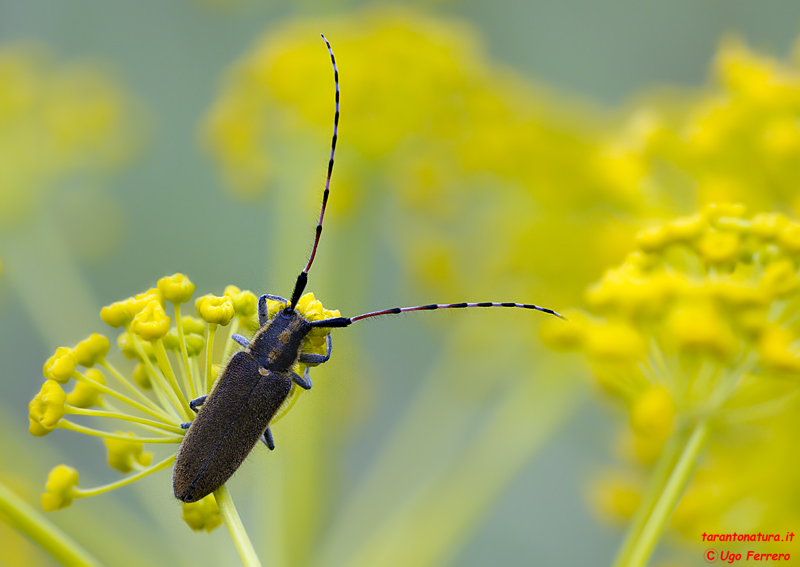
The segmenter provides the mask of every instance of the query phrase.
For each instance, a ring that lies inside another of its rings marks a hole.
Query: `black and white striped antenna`
[[[312,250],[307,264],[297,279],[288,310],[294,310],[307,284],[308,273],[316,254],[322,231],[324,216],[330,191],[330,184],[338,133],[339,111],[339,75],[332,49],[325,35],[321,34],[328,48],[333,66],[335,85],[335,105],[334,126],[326,180],[321,209]],[[437,304],[389,309],[371,312],[349,318],[345,317],[333,318],[311,322],[312,327],[346,327],[357,321],[383,315],[396,314],[407,312],[457,308],[480,307],[505,307],[535,310],[550,314],[562,319],[566,318],[553,310],[535,305],[510,302],[484,302],[482,303],[465,303]]]

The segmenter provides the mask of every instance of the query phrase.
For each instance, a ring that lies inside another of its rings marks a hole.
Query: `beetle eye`
[[[291,318],[293,310],[289,307],[287,305],[287,307],[280,311],[282,318]]]

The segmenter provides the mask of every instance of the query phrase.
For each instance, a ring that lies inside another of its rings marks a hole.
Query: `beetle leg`
[[[298,375],[297,373],[291,372],[291,377],[294,382],[303,389],[308,390],[312,388],[312,382],[309,375],[309,370],[307,366],[303,376]]]
[[[269,294],[264,294],[259,297],[258,306],[258,310],[259,326],[262,327],[269,321],[267,303],[267,299],[289,304],[288,300],[280,296]]]
[[[190,401],[189,404],[190,408],[196,413],[200,410],[198,408],[204,404],[208,396],[209,395],[204,395]]]
[[[250,341],[242,335],[233,333],[231,337],[235,342],[244,347],[248,347],[250,343]]]
[[[275,449],[274,439],[270,430],[268,426],[260,440],[271,450]]]
[[[330,332],[326,337],[326,343],[327,347],[325,356],[323,355],[312,353],[301,353],[298,359],[300,363],[309,364],[320,364],[326,362],[330,359],[332,348],[332,338],[331,340]]]
[[[183,429],[189,429],[190,425],[191,427],[192,422],[185,422],[180,424],[180,428]]]

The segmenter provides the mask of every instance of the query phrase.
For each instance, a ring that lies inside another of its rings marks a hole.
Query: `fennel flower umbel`
[[[186,430],[180,424],[192,421],[194,414],[189,405],[190,400],[210,392],[220,372],[238,345],[231,337],[235,332],[251,337],[258,329],[256,295],[229,285],[221,296],[205,295],[195,302],[198,317],[180,314],[182,304],[190,302],[195,285],[184,275],[177,274],[159,279],[157,287],[102,308],[101,317],[110,327],[122,330],[116,341],[123,356],[136,364],[129,373],[109,360],[110,341],[105,336],[95,333],[74,347],[60,347],[44,366],[45,383],[29,405],[30,433],[41,438],[56,429],[65,429],[104,439],[109,466],[129,476],[104,486],[88,489],[78,487],[79,475],[76,469],[66,465],[58,465],[50,472],[41,505],[47,512],[67,507],[76,499],[97,495],[119,488],[172,465]],[[225,521],[230,528],[238,519],[224,486],[199,502],[183,505],[183,518],[192,529],[211,531]],[[337,317],[340,312],[325,310],[310,292],[300,299],[296,309],[309,320]],[[307,337],[301,352],[324,354],[326,329],[313,329]],[[153,454],[144,450],[144,445],[171,445],[174,450],[153,465]],[[286,414],[298,397],[301,389],[294,387],[273,423]],[[74,415],[115,425],[97,429],[74,420]],[[277,301],[267,300],[270,318],[285,305]],[[228,327],[224,342],[215,340],[220,327]],[[74,388],[68,395],[63,387],[74,380]],[[167,315],[167,303],[172,303],[174,319]],[[303,373],[306,365],[299,364],[295,371]],[[135,432],[116,429],[133,426]],[[216,506],[221,497],[228,501]]]
[[[552,347],[582,351],[602,388],[626,405],[633,435],[632,452],[644,466],[654,465],[644,494],[607,482],[600,500],[623,515],[634,514],[628,534],[614,565],[644,566],[708,445],[721,440],[734,428],[783,413],[797,399],[800,373],[800,325],[800,224],[779,213],[747,215],[742,205],[709,205],[699,214],[673,220],[639,235],[639,249],[587,290],[586,299],[590,313],[574,315],[575,326],[543,326],[543,337]],[[678,509],[684,523],[692,512]],[[733,443],[745,443],[734,435]]]

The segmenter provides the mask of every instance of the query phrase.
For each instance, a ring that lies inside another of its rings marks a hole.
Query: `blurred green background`
[[[786,58],[800,31],[800,4],[788,0],[766,4],[745,1],[669,2],[415,2],[396,13],[376,8],[377,19],[398,17],[413,39],[428,30],[459,71],[418,97],[415,82],[444,75],[435,69],[416,74],[427,44],[393,44],[397,57],[382,59],[347,34],[368,31],[363,3],[196,1],[116,3],[25,1],[0,3],[0,49],[28,44],[43,57],[42,69],[62,70],[80,62],[98,70],[120,95],[120,148],[103,155],[115,142],[104,142],[89,161],[27,185],[12,175],[2,188],[0,240],[0,361],[1,479],[35,505],[50,468],[63,461],[80,469],[82,487],[117,479],[105,465],[102,444],[61,430],[41,441],[28,435],[24,408],[41,384],[40,367],[56,346],[73,344],[103,327],[99,307],[152,287],[157,279],[180,270],[196,283],[199,296],[233,284],[257,293],[288,294],[308,254],[324,180],[332,116],[333,84],[324,45],[310,30],[326,32],[333,46],[341,71],[342,123],[326,233],[308,286],[327,307],[349,316],[376,309],[441,301],[525,301],[561,309],[578,304],[581,290],[633,247],[633,236],[645,219],[692,211],[698,201],[613,194],[586,165],[639,99],[659,86],[706,88],[721,38],[732,32],[755,49]],[[595,398],[579,366],[539,348],[537,313],[424,313],[375,321],[334,333],[334,358],[312,374],[315,386],[276,430],[277,452],[253,456],[230,486],[264,565],[346,565],[354,548],[366,564],[406,564],[394,552],[420,541],[397,529],[399,542],[370,532],[376,526],[392,533],[391,518],[425,518],[424,506],[465,458],[474,473],[449,500],[431,500],[429,532],[458,525],[416,564],[584,565],[609,563],[623,532],[594,518],[586,503],[587,485],[600,464],[611,461],[615,425],[625,420]],[[82,501],[49,516],[104,562],[115,565],[235,565],[238,559],[225,531],[195,535],[183,524],[165,472],[109,495]],[[273,162],[268,180],[242,190],[222,174],[209,116],[219,100],[238,88],[233,66],[279,35],[266,52],[313,53],[312,78],[290,60],[273,68],[298,72],[267,77],[274,89],[262,146]],[[494,114],[472,109],[469,95],[453,95],[480,84],[489,98],[511,95],[502,119],[511,127],[520,111],[536,134],[498,142],[474,125],[473,119],[495,123]],[[509,408],[505,394],[524,381],[537,382],[530,399],[547,394],[526,421],[487,422]],[[53,564],[7,530],[0,563],[11,565]],[[481,156],[484,139],[513,164],[468,166],[472,158],[449,146],[451,136]],[[584,238],[610,244],[601,258],[568,234],[589,224],[604,228]],[[385,102],[358,88],[387,77],[399,90]],[[13,188],[41,196],[27,209],[10,209]],[[413,189],[416,166],[434,179],[420,197]],[[453,100],[449,131],[425,105],[447,109]],[[672,549],[682,564],[700,564],[700,553]],[[3,136],[4,161],[19,159],[13,138]],[[401,140],[383,145],[369,137],[384,128]],[[47,169],[48,153],[32,156],[32,170]],[[375,102],[372,115],[360,117],[357,100]],[[399,117],[390,125],[375,123],[395,106]],[[299,95],[314,106],[306,125]],[[497,466],[481,473],[475,461],[494,459]],[[416,497],[421,510],[401,512]],[[552,156],[537,152],[553,140]],[[527,220],[543,228],[526,231]]]

